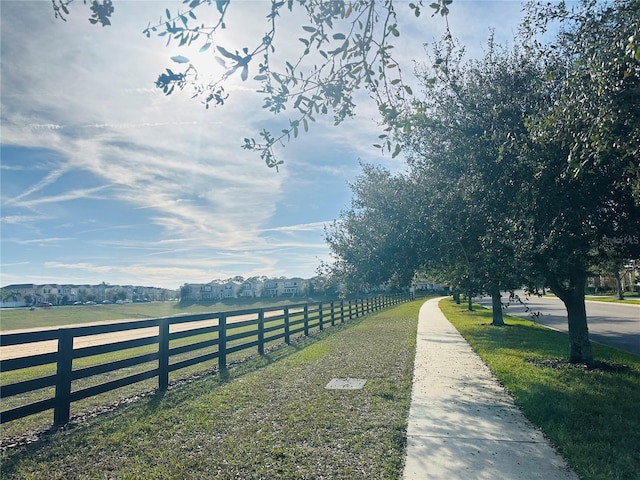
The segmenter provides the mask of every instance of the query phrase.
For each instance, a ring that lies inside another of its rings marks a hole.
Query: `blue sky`
[[[167,5],[174,11],[182,2],[116,1],[112,27],[101,28],[88,23],[88,10],[78,1],[66,23],[54,19],[50,1],[0,1],[1,131],[1,255],[0,286],[15,283],[94,283],[129,284],[176,288],[183,284],[241,275],[313,277],[321,260],[330,260],[323,229],[350,204],[349,184],[360,171],[359,162],[381,163],[393,170],[402,169],[402,159],[383,155],[373,146],[379,134],[375,106],[365,100],[359,103],[356,117],[334,128],[332,118],[320,119],[311,130],[277,153],[285,163],[278,172],[267,168],[257,154],[240,149],[244,137],[255,136],[263,127],[283,128],[289,122],[286,116],[274,117],[261,109],[262,97],[238,79],[227,84],[231,98],[225,107],[206,110],[186,92],[166,97],[153,84],[158,74],[171,65],[171,55],[193,55],[156,38],[147,39],[141,32],[150,20],[159,19]],[[511,41],[520,19],[521,3],[505,1],[454,1],[449,26],[474,56],[494,26],[498,40]],[[423,44],[439,38],[444,22],[426,12],[416,20],[405,2],[397,3],[403,24],[396,52],[407,75],[412,71],[412,60],[425,60]],[[239,48],[252,44],[250,36],[263,34],[266,1],[239,1],[231,4],[227,44]],[[298,38],[301,24],[294,18],[284,20],[279,38]],[[202,74],[216,62],[203,56],[197,58]],[[285,55],[298,45],[284,42],[280,50]]]

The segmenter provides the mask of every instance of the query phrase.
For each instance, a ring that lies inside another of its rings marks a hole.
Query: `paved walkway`
[[[407,452],[404,474],[404,480],[442,479],[447,480],[502,479],[506,480],[529,479],[559,480],[578,479],[539,431],[520,412],[489,370],[438,308],[438,298],[427,301],[420,309],[418,327],[414,379],[407,435]]]

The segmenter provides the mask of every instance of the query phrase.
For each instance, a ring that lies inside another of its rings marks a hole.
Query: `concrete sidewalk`
[[[538,479],[551,480],[578,479],[539,431],[521,413],[487,367],[438,308],[438,298],[426,302],[420,309],[412,398],[408,422],[406,459],[403,479],[408,480],[440,479],[445,480],[466,479]]]

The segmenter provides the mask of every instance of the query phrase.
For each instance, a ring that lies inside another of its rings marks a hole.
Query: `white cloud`
[[[164,2],[117,2],[112,27],[100,28],[87,22],[88,10],[77,1],[67,23],[54,20],[50,2],[14,2],[2,0],[1,115],[3,148],[17,147],[21,156],[38,152],[29,165],[9,155],[3,158],[2,239],[3,257],[13,259],[3,277],[17,282],[50,281],[100,282],[133,283],[166,286],[236,275],[313,275],[319,259],[328,256],[323,237],[324,219],[337,217],[348,197],[347,183],[359,172],[358,160],[382,162],[391,169],[403,168],[401,160],[381,157],[372,144],[377,142],[377,108],[358,93],[356,117],[335,128],[332,118],[318,118],[309,131],[277,153],[286,163],[279,173],[267,169],[257,154],[240,149],[244,137],[255,137],[264,126],[278,131],[288,125],[287,115],[275,117],[262,108],[263,96],[252,91],[254,83],[232,78],[225,87],[231,96],[226,106],[207,110],[187,90],[167,97],[152,85],[157,74],[172,66],[171,55],[183,54],[197,64],[202,79],[221,70],[213,59],[214,49],[199,55],[200,43],[183,51],[159,38],[145,39],[141,32],[149,20],[163,14]],[[255,35],[268,29],[269,2],[245,2],[230,10],[223,46],[252,47]],[[425,13],[417,25],[402,32],[397,47],[408,75],[411,59],[439,24]],[[297,59],[301,12],[297,12],[278,34],[278,56]],[[451,27],[466,30],[476,21],[461,14]],[[506,2],[494,18],[503,24],[511,7]],[[167,3],[173,11],[182,3],[175,1]],[[411,13],[403,2],[396,8]],[[467,2],[459,3],[461,13]]]

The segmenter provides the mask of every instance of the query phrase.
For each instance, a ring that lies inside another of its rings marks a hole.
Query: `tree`
[[[184,0],[175,10],[167,9],[158,22],[150,23],[142,33],[146,36],[159,35],[180,47],[200,45],[199,54],[221,67],[219,76],[202,80],[196,65],[202,60],[176,55],[170,59],[176,64],[158,76],[156,86],[169,96],[176,90],[191,89],[194,98],[199,98],[206,107],[224,105],[230,96],[223,87],[230,77],[239,76],[243,82],[251,79],[259,84],[258,91],[264,95],[263,108],[278,115],[290,106],[295,112],[287,127],[276,133],[265,129],[259,133],[260,140],[250,137],[244,139],[243,148],[257,151],[269,167],[276,167],[283,162],[276,159],[274,149],[307,130],[317,115],[332,114],[336,125],[355,114],[354,92],[362,88],[378,104],[385,119],[397,115],[398,108],[412,92],[410,87],[403,84],[401,67],[393,57],[393,42],[400,36],[394,1],[358,0],[271,0],[265,3],[266,32],[256,36],[254,45],[231,46],[221,44],[220,36],[227,28],[228,11],[236,3],[229,0]],[[305,13],[308,24],[300,25],[299,54],[297,58],[278,58],[279,45],[276,33],[287,14],[299,9]],[[90,22],[104,27],[110,25],[114,7],[111,0],[93,0],[88,4],[91,11]],[[66,21],[73,0],[52,0],[55,17]],[[434,0],[429,8],[436,14],[446,18],[453,0]],[[422,0],[407,4],[417,18],[422,14]],[[385,136],[384,149],[392,150],[391,139]],[[214,18],[210,24],[200,23],[200,18]],[[394,157],[400,151],[397,146],[393,151]]]
[[[556,65],[548,69],[548,77],[553,86],[555,101],[550,110],[535,123],[533,132],[542,139],[558,140],[566,150],[567,174],[572,175],[586,174],[600,163],[616,162],[623,167],[619,182],[631,188],[637,201],[640,201],[640,141],[640,20],[640,0],[601,1],[584,0],[570,11],[562,1],[557,4],[538,4],[531,2],[527,5],[527,17],[523,24],[524,38],[536,39],[554,23],[560,29],[557,38],[553,42],[541,43],[536,40],[528,44],[531,54],[545,58]]]
[[[409,283],[418,264],[417,255],[423,229],[416,229],[417,223],[415,219],[422,219],[416,203],[410,179],[401,175],[393,175],[385,168],[369,165],[362,165],[363,172],[351,185],[354,195],[350,209],[342,212],[340,221],[335,221],[326,231],[326,239],[333,255],[334,264],[325,266],[331,275],[340,279],[349,291],[374,288],[386,283],[403,286]]]
[[[432,223],[439,227],[442,246],[437,258],[457,281],[458,285],[472,293],[489,293],[493,300],[493,325],[503,325],[501,291],[511,290],[525,282],[525,270],[514,259],[517,246],[512,240],[515,225],[511,218],[519,213],[521,184],[528,181],[529,175],[520,158],[520,144],[528,142],[527,119],[537,109],[541,72],[540,65],[528,57],[522,49],[514,47],[511,51],[498,47],[490,36],[483,59],[464,61],[464,53],[449,36],[434,47],[430,65],[423,67],[421,78],[427,91],[424,99],[415,102],[402,118],[405,125],[401,142],[410,154],[409,164],[413,175],[424,188],[426,197],[432,197],[431,214],[438,219]],[[442,263],[442,259],[447,259],[448,265]]]
[[[463,62],[461,53],[450,38],[436,47],[434,66],[422,71],[422,79],[427,91],[426,99],[418,101],[397,120],[405,132],[399,140],[410,155],[408,173],[393,175],[383,169],[365,166],[363,174],[352,187],[354,198],[351,209],[343,213],[328,236],[329,245],[337,260],[335,268],[353,278],[381,282],[395,277],[407,282],[418,268],[438,272],[456,288],[467,292],[470,310],[472,295],[488,291],[494,302],[494,325],[504,325],[500,291],[511,289],[524,282],[523,270],[514,260],[515,246],[511,240],[514,223],[509,220],[519,206],[520,184],[528,175],[518,156],[520,151],[515,145],[527,138],[526,119],[536,107],[536,79],[540,77],[539,65],[528,61],[521,50],[500,51],[490,39],[486,57],[478,61]]]
[[[534,143],[525,154],[534,180],[530,181],[519,232],[526,232],[520,257],[532,260],[532,269],[542,275],[567,308],[570,344],[570,362],[589,364],[593,362],[584,301],[586,277],[601,260],[603,242],[608,238],[636,237],[640,231],[637,165],[640,127],[639,106],[640,64],[635,51],[631,56],[632,32],[637,31],[639,2],[634,0],[617,2],[584,2],[577,12],[569,12],[561,5],[557,7],[530,6],[529,21],[523,26],[529,31],[546,26],[549,19],[557,19],[562,28],[556,40],[546,45],[535,43],[526,46],[531,54],[545,60],[545,90],[547,94],[546,108],[530,119],[529,126]],[[640,253],[637,248],[626,257],[635,259]]]
[[[1,295],[2,302],[16,302],[22,295],[19,291],[15,290],[11,290],[3,289],[2,288]]]
[[[85,289],[79,289],[78,294],[78,301],[84,303],[89,300],[89,292]]]

